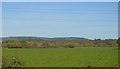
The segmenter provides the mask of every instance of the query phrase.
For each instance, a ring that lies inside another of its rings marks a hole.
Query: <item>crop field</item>
[[[10,49],[6,48],[3,48],[3,59],[4,57],[7,61],[11,62],[13,57],[15,57],[17,60],[18,58],[20,62],[22,62],[24,67],[84,67],[88,66],[101,67],[114,67],[118,65],[118,49],[116,48],[23,48],[19,49],[15,48]]]

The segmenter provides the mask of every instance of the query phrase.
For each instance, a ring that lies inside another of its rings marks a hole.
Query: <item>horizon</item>
[[[17,38],[15,37],[22,38],[24,37],[27,38],[31,37],[36,38],[81,38],[93,40],[98,39],[104,40],[107,39],[118,39],[116,38],[104,38],[106,39],[102,38],[96,38],[92,39],[84,37],[69,37],[71,36],[63,37],[60,36],[56,37],[47,37],[41,36],[43,37],[39,36],[8,36],[4,37],[0,37],[1,38]]]
[[[26,2],[19,3],[15,2],[7,3],[7,2],[2,4],[3,18],[3,33],[2,37],[17,36],[28,36],[30,35],[40,37],[84,37],[90,39],[94,39],[98,38],[103,39],[117,39],[118,37],[118,21],[117,17],[118,13],[118,3],[116,2],[106,2],[98,3],[99,2],[92,3],[94,2],[89,3],[85,2],[86,3],[78,2],[69,3],[65,2],[59,3],[60,2],[52,3],[54,2],[48,3],[49,2],[43,3],[36,3],[32,2],[30,3]]]

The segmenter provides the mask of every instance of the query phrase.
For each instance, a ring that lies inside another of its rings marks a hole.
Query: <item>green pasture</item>
[[[118,49],[116,48],[24,48],[18,49],[14,48],[14,49],[3,48],[3,59],[6,60],[8,61],[6,62],[11,62],[12,58],[14,57],[19,60],[19,61],[23,63],[24,67],[85,67],[89,66],[98,67],[114,67],[118,65]]]

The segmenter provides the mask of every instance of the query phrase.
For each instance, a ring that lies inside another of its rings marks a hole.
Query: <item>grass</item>
[[[0,45],[0,69],[2,66],[2,47]]]
[[[11,61],[12,57],[13,56],[14,56],[20,60],[22,62],[24,62],[24,66],[27,67],[84,67],[88,66],[101,67],[116,67],[114,66],[118,65],[118,49],[116,48],[31,48],[15,49],[11,49],[3,48],[3,57],[7,57],[5,58],[9,61]]]

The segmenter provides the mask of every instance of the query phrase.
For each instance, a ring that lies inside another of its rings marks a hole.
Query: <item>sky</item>
[[[2,35],[3,37],[14,36],[28,36],[47,37],[82,37],[92,39],[100,38],[103,39],[113,39],[118,37],[118,7],[117,2],[3,2],[2,5]]]
[[[2,36],[2,3],[0,1],[0,36]]]
[[[120,0],[0,0],[0,1],[5,2],[118,2]]]

